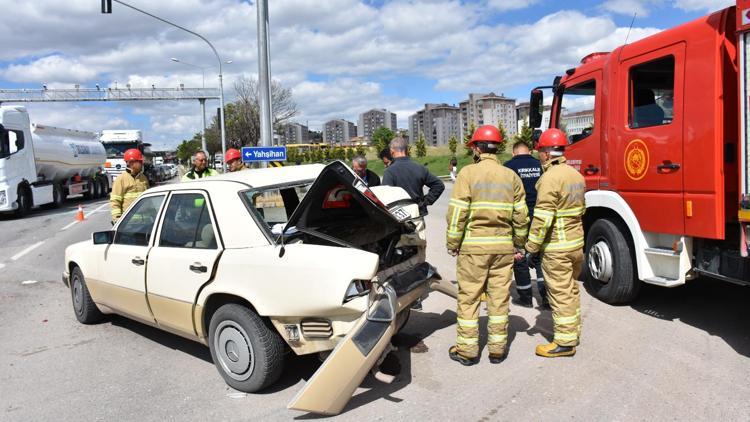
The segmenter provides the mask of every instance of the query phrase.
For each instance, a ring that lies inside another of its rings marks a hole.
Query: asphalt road
[[[384,362],[386,370],[400,374],[391,386],[367,378],[338,420],[380,420],[747,420],[750,413],[748,371],[750,367],[750,289],[703,279],[678,289],[644,288],[638,301],[630,306],[610,307],[582,292],[583,339],[576,357],[550,360],[534,356],[534,345],[548,340],[551,334],[550,313],[511,306],[509,358],[500,365],[489,364],[484,349],[481,364],[467,368],[448,359],[446,352],[455,339],[455,303],[449,298],[435,292],[394,341],[399,349]],[[272,420],[307,419],[315,416],[285,409],[287,404],[320,364],[316,357],[288,357],[286,370],[279,384],[261,394],[247,395],[228,388],[213,366],[207,347],[120,317],[90,327],[78,324],[73,314],[69,292],[60,281],[65,246],[89,238],[91,232],[109,228],[109,209],[105,201],[82,203],[88,213],[86,221],[73,224],[76,202],[71,201],[63,210],[37,211],[23,221],[0,216],[0,421],[57,420],[105,420],[132,421],[197,420]],[[429,259],[446,278],[455,279],[455,264],[443,249],[444,216],[450,187],[428,215]]]

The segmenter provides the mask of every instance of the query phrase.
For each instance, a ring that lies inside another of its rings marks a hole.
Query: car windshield
[[[137,148],[138,144],[134,142],[115,142],[109,143],[109,142],[103,144],[106,150],[107,158],[121,158],[126,150],[133,148]]]
[[[279,235],[290,217],[299,204],[302,199],[309,189],[311,183],[304,183],[306,184],[292,185],[253,190],[243,192],[251,212],[255,214],[257,218],[265,222],[268,230],[275,235]]]

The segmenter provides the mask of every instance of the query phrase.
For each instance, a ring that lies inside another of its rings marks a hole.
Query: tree
[[[366,152],[366,150],[364,146],[362,145],[358,145],[355,150],[357,155],[364,156],[365,156]]]
[[[423,133],[421,132],[420,132],[418,140],[415,145],[416,149],[416,156],[420,158],[426,156],[427,154],[427,149],[426,140]]]
[[[522,142],[530,148],[534,147],[533,146],[533,131],[526,122],[524,122],[519,133],[514,137],[514,142]]]
[[[508,141],[507,133],[506,129],[502,123],[503,122],[498,122],[498,129],[500,133],[500,135],[501,143],[500,143],[497,148],[499,154],[505,151],[505,147]]]
[[[176,154],[178,159],[182,162],[189,162],[193,154],[198,151],[201,147],[201,134],[197,132],[191,140],[183,140],[181,144],[177,148]]]
[[[372,143],[377,152],[389,147],[390,142],[395,136],[393,132],[389,129],[385,127],[380,127],[375,130],[372,136]]]
[[[449,139],[448,143],[449,149],[451,153],[452,156],[455,156],[457,148],[457,145],[458,141],[455,136],[451,136]]]
[[[468,145],[472,137],[475,130],[476,130],[475,123],[471,122],[465,135],[464,136],[464,145],[466,152],[466,156],[471,156],[473,153],[471,149]]]

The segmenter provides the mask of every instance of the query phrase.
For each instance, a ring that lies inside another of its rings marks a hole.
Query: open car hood
[[[405,220],[399,221],[353,171],[340,161],[335,161],[325,166],[290,217],[283,231],[284,234],[293,227],[302,232],[339,240],[356,247],[376,242],[394,233],[410,229]]]

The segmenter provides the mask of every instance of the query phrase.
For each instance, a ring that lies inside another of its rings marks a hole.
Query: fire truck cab
[[[607,303],[624,303],[635,298],[642,282],[669,287],[678,286],[699,275],[750,285],[750,260],[747,256],[750,218],[750,198],[748,174],[747,57],[744,23],[750,24],[750,0],[742,0],[737,5],[623,46],[608,53],[594,53],[584,57],[579,66],[556,78],[552,86],[535,88],[531,94],[530,126],[540,127],[544,88],[551,89],[553,95],[550,126],[566,131],[570,144],[565,151],[568,162],[583,174],[587,183],[585,224],[586,236],[586,260],[581,277],[592,294]]]

